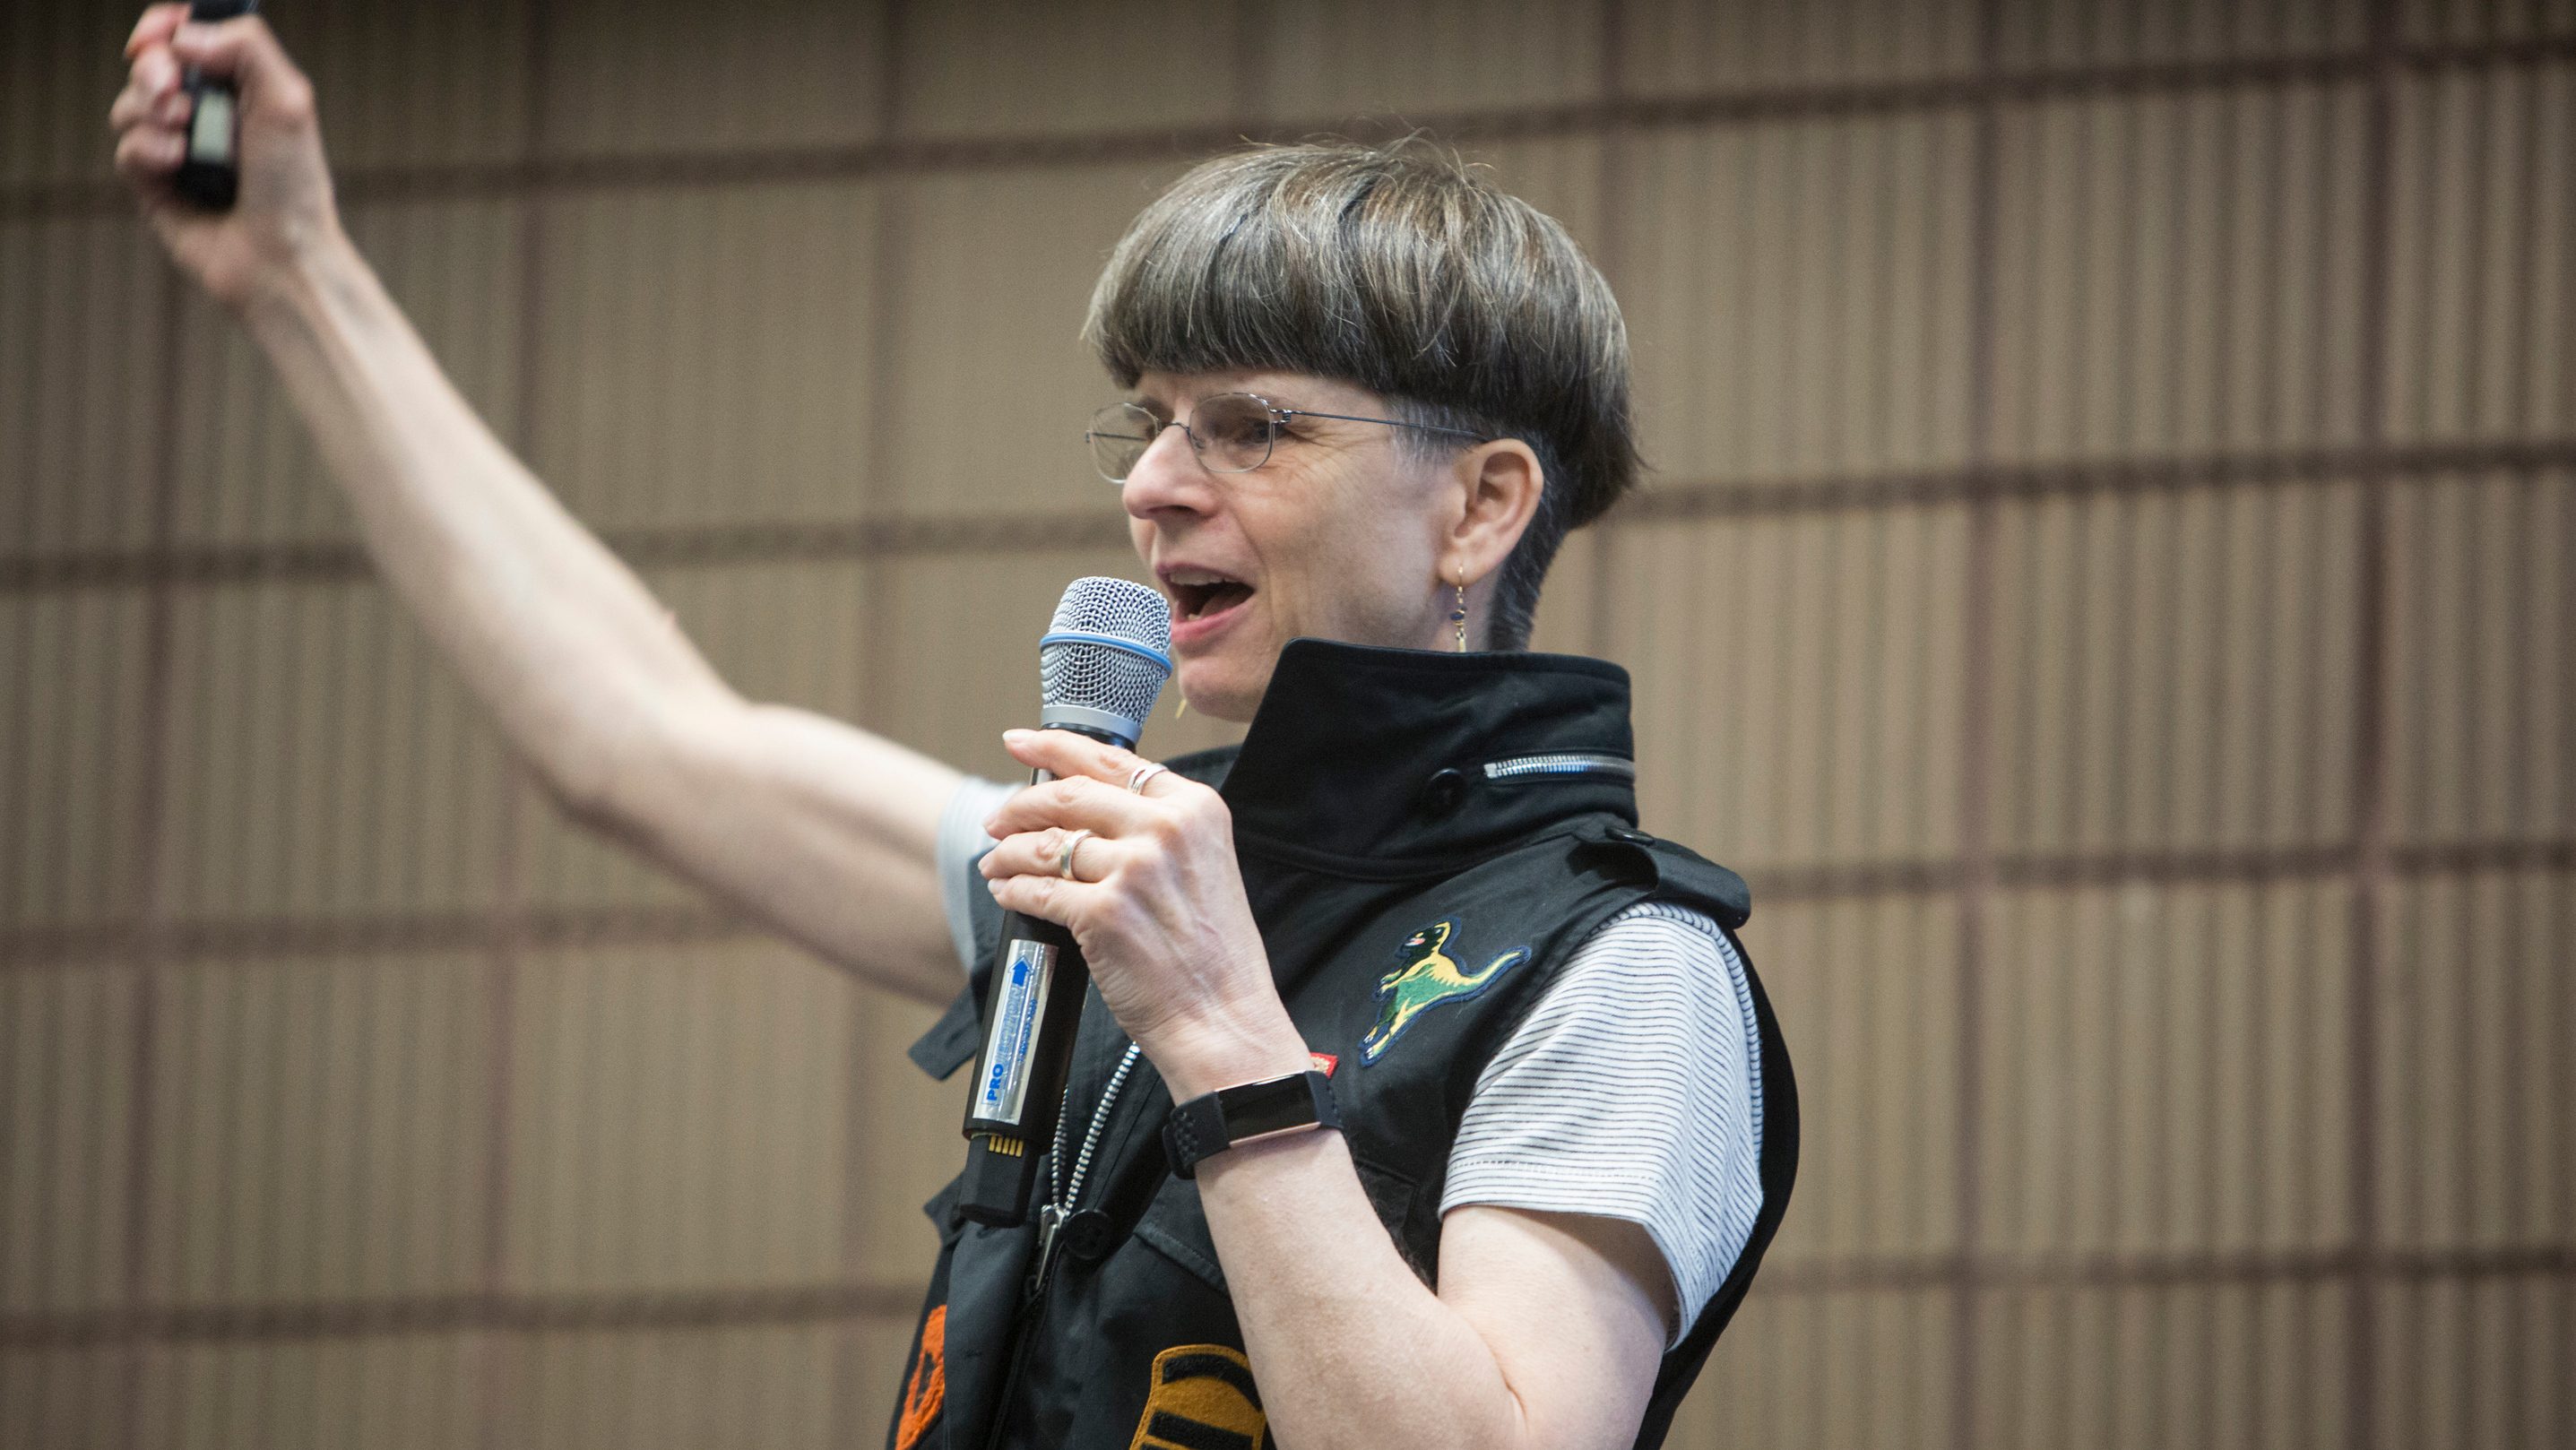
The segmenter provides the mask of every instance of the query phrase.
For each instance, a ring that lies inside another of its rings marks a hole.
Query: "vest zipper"
[[[1603,776],[1633,781],[1638,773],[1634,761],[1625,757],[1595,752],[1555,752],[1502,759],[1484,764],[1482,770],[1488,781],[1498,784],[1519,784],[1564,777]]]
[[[1051,1276],[1060,1231],[1080,1193],[1109,1115],[1140,1054],[1139,1046],[1131,1041],[1105,1087],[1085,1135],[1069,1183],[1064,1180],[1065,1124],[1069,1111],[1070,1084],[1059,1111],[1049,1169],[1051,1200],[1040,1207],[1038,1241],[1031,1270],[1024,1284],[1022,1299],[1013,1320],[1011,1357],[995,1401],[986,1450],[1000,1450],[1009,1420],[1013,1397],[1034,1343],[1031,1327]]]

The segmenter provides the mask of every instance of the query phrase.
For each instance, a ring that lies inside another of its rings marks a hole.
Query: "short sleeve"
[[[1713,920],[1684,908],[1650,902],[1614,917],[1586,940],[1479,1078],[1452,1154],[1441,1211],[1472,1204],[1617,1218],[1644,1227],[1672,1274],[1678,1315],[1667,1342],[1678,1342],[1733,1269],[1761,1210],[1759,1040],[1741,958]]]
[[[999,936],[1002,912],[986,889],[975,864],[998,843],[982,831],[982,824],[1018,787],[969,776],[956,788],[942,814],[935,839],[934,864],[941,886],[943,910],[962,969],[968,972],[992,954]]]

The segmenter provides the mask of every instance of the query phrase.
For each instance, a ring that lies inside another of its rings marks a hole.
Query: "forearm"
[[[1202,1199],[1276,1443],[1291,1450],[1392,1445],[1505,1449],[1538,1443],[1496,1355],[1464,1317],[1427,1288],[1402,1259],[1363,1191],[1340,1133],[1310,1132],[1243,1145],[1205,1161],[1198,1172]]]
[[[354,509],[366,545],[384,574],[519,748],[559,791],[578,801],[596,801],[654,729],[691,705],[725,706],[733,698],[638,579],[548,493],[463,400],[362,258],[338,235],[316,242],[304,261],[243,312]]]

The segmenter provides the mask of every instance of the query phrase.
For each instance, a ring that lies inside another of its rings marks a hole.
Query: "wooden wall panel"
[[[903,218],[900,251],[889,260],[892,343],[903,366],[884,388],[891,433],[878,456],[890,473],[884,495],[890,508],[912,516],[1114,511],[1116,493],[1093,473],[1081,435],[1091,411],[1116,397],[1116,388],[1078,340],[1086,305],[1103,261],[1133,218],[1181,167],[1129,164],[968,172],[903,178],[889,186],[886,203]]]
[[[922,1206],[964,1167],[962,1124],[971,1070],[962,1068],[943,1083],[926,1076],[905,1053],[944,1010],[859,984],[847,994],[853,1020],[848,1053],[851,1170],[848,1176],[848,1231],[843,1275],[851,1280],[875,1284],[926,1282],[937,1253],[937,1228]],[[961,967],[957,981],[962,991],[966,977]]]
[[[852,1358],[874,1361],[878,1379],[890,1387],[900,1374],[901,1340],[885,1350],[887,1335],[830,1324],[703,1330],[568,1331],[513,1339],[508,1348],[517,1368],[512,1392],[493,1421],[494,1443],[599,1450],[723,1450],[747,1444],[798,1450],[881,1442],[892,1400],[872,1400],[875,1384],[845,1389],[837,1382]],[[854,1337],[867,1343],[864,1356],[852,1354]]]
[[[2576,920],[2576,875],[2536,872],[2428,877],[2392,894],[2381,925],[2388,948],[2379,992],[2378,1209],[2384,1240],[2410,1249],[2525,1250],[2560,1243],[2576,1217],[2576,1066],[2568,1056],[2569,1031],[2576,1026],[2576,994],[2564,945]]]
[[[1763,90],[1786,85],[1887,81],[1960,74],[1976,63],[1978,7],[1969,0],[1830,0],[1793,6],[1728,8],[1694,0],[1626,0],[1620,66],[1624,92],[1660,95],[1726,90]]]
[[[2369,1391],[2345,1372],[2354,1294],[2343,1284],[2288,1283],[2051,1288],[1981,1295],[1973,1331],[1978,1337],[1979,1394],[1972,1444],[1999,1450],[2076,1445],[2167,1450],[2322,1450],[2352,1444],[2352,1397]]]
[[[163,371],[159,364],[167,310],[164,265],[140,224],[122,215],[0,222],[0,557],[142,547],[150,538]]]
[[[0,1219],[11,1227],[0,1239],[0,1315],[106,1308],[124,1302],[127,1259],[124,1231],[134,1096],[137,972],[121,962],[85,966],[21,964],[0,971]],[[0,1411],[0,1445],[40,1443],[10,1436],[11,1414]]]
[[[2565,623],[2576,616],[2576,474],[2556,473],[2440,478],[2396,492],[2392,517],[2390,742],[2392,828],[2402,840],[2430,843],[2472,838],[2565,839],[2576,830],[2576,643]]]
[[[133,1410],[125,1392],[128,1380],[125,1365],[134,1352],[123,1345],[100,1346],[41,1346],[29,1349],[0,1350],[0,1444],[60,1450],[121,1450],[137,1442],[128,1437]]]
[[[853,983],[785,947],[754,945],[572,948],[524,957],[514,991],[505,1283],[527,1291],[727,1290],[833,1281],[842,1265],[844,1188],[853,1170],[848,1120]],[[922,1271],[909,1263],[893,1278],[908,1279]]]
[[[9,827],[0,838],[0,925],[53,926],[113,919],[137,908],[140,791],[152,747],[139,714],[146,687],[146,623],[140,599],[118,591],[80,590],[0,598],[0,705],[0,817]]]
[[[296,0],[262,7],[279,38],[313,82],[332,162],[339,168],[453,166],[514,161],[524,156],[529,123],[530,11],[546,0],[445,0],[434,6],[381,4],[374,0]]]
[[[423,1334],[334,1339],[176,1345],[148,1350],[132,1412],[138,1431],[134,1443],[160,1450],[226,1450],[255,1445],[264,1450],[317,1450],[360,1445],[387,1450],[464,1450],[483,1443],[477,1402],[489,1391],[488,1353],[479,1335]]]
[[[2014,506],[2002,517],[1993,586],[1998,633],[1990,751],[1996,843],[2007,851],[2143,851],[2329,845],[2349,832],[2355,656],[2359,497],[2350,487],[2276,485],[2258,489],[2067,497]]]
[[[1756,1290],[1713,1352],[1697,1388],[1683,1406],[1667,1443],[1675,1450],[1716,1450],[1749,1445],[1831,1445],[1840,1450],[1906,1450],[1938,1441],[1935,1427],[1949,1424],[1955,1387],[1955,1350],[1946,1332],[1947,1303],[1942,1295],[1915,1291],[1855,1291],[1782,1293]]]
[[[179,542],[217,544],[299,543],[348,537],[351,526],[344,506],[268,364],[243,329],[192,289],[181,334],[173,524]],[[503,439],[514,440],[519,426],[519,206],[515,201],[378,202],[349,208],[350,233],[470,404]]]
[[[2039,1262],[2101,1253],[2252,1253],[2330,1250],[2351,1234],[2349,1058],[2350,890],[2341,883],[2012,891],[2000,899],[1980,989],[1982,1053],[1980,1249]]]
[[[72,0],[68,3],[11,5],[0,9],[0,183],[17,184],[101,179],[111,173],[113,149],[102,120],[126,76],[121,50],[143,7],[123,0]]]
[[[422,953],[194,963],[164,970],[149,1046],[153,1061],[146,1191],[144,1294],[153,1304],[224,1305],[326,1302],[471,1291],[482,1282],[489,1079],[498,1063],[487,1034],[490,964],[472,954]]]
[[[2433,43],[2468,44],[2482,41],[2576,34],[2576,4],[2568,0],[2399,0],[2399,31],[2409,39]]]
[[[1262,113],[1272,117],[1322,121],[1365,115],[1400,121],[1445,112],[1580,101],[1599,95],[1601,31],[1596,7],[1584,0],[1424,0],[1396,7],[1362,0],[1313,0],[1293,16],[1271,20],[1252,40]]]
[[[1472,163],[1488,168],[1483,174],[1492,185],[1526,201],[1562,224],[1600,267],[1609,261],[1603,250],[1610,222],[1605,207],[1607,144],[1598,136],[1565,137],[1480,143],[1459,148]]]
[[[1057,0],[1047,4],[907,5],[901,11],[898,116],[905,135],[982,137],[1091,131],[1138,131],[1222,123],[1245,114],[1238,78],[1244,45],[1269,50],[1282,27],[1250,6],[1187,4],[1181,0]]]
[[[1800,1169],[1792,1207],[1765,1264],[1808,1266],[1955,1252],[1959,1245],[1957,1152],[1962,1111],[1956,999],[1960,988],[1956,903],[1941,894],[1909,894],[1765,903],[1759,876],[1754,881],[1755,913],[1743,936],[1781,1023],[1798,1079],[1801,1128]]]
[[[184,917],[346,916],[368,911],[459,910],[487,905],[496,898],[508,764],[497,734],[409,618],[372,582],[285,583],[188,589],[175,597],[165,766],[171,785],[160,851],[169,902]]]
[[[535,468],[588,525],[611,529],[856,518],[894,482],[870,478],[872,439],[900,417],[877,376],[875,265],[878,189],[869,183],[834,182],[580,193],[545,204],[535,386],[542,418],[533,452]]]
[[[2471,74],[2433,73],[2398,90],[2394,124],[2397,150],[2392,247],[2387,432],[2392,438],[2417,441],[2576,436],[2576,364],[2564,342],[2576,317],[2576,169],[2566,164],[2576,143],[2576,67],[2561,65]]]
[[[1955,843],[1961,692],[1958,650],[1966,512],[1948,507],[1882,515],[1824,514],[1619,527],[1607,555],[1610,654],[1633,669],[1644,824],[1745,871],[1790,864],[1940,857]]]
[[[2372,1393],[2375,1450],[2420,1447],[2424,1450],[2552,1450],[2576,1441],[2576,1385],[2566,1373],[2566,1347],[2576,1340],[2576,1280],[2556,1278],[2438,1279],[2392,1284],[2378,1291],[2377,1315],[2389,1328],[2380,1342]]]
[[[1995,351],[1995,452],[2012,461],[2351,444],[2359,433],[2364,94],[2359,88],[2300,87],[2058,102],[2005,112],[2000,136]]]
[[[1971,125],[1965,115],[1934,115],[1769,122],[1711,130],[1676,130],[1639,137],[1623,184],[1617,285],[1631,331],[1646,460],[1667,480],[1768,480],[1865,470],[1941,467],[1964,461],[1967,441]]]
[[[2173,0],[2005,0],[1996,19],[1999,58],[2005,65],[2059,68],[2102,63],[2151,63],[2356,49],[2366,41],[2366,8],[2330,0],[2273,0],[2259,5],[2225,5]]]
[[[544,9],[544,76],[539,147],[552,154],[593,155],[739,153],[845,147],[877,136],[885,100],[885,0],[817,5],[800,0],[741,0],[721,6],[636,5],[610,0],[565,0]]]

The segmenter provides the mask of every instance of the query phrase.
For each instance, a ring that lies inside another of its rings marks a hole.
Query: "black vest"
[[[1312,1052],[1333,1056],[1332,1085],[1364,1188],[1392,1238],[1428,1283],[1437,1281],[1440,1202],[1451,1148],[1477,1078],[1573,952],[1608,917],[1649,898],[1690,906],[1734,931],[1750,908],[1736,875],[1638,830],[1631,777],[1599,763],[1632,758],[1626,672],[1600,660],[1533,654],[1443,654],[1298,640],[1287,646],[1242,746],[1173,760],[1174,770],[1219,786],[1231,810],[1243,878],[1284,1002]],[[942,1240],[889,1448],[1266,1446],[1258,1396],[1195,1184],[1167,1171],[1159,1134],[1172,1100],[1149,1061],[1139,1059],[1109,1113],[1077,1207],[1106,1212],[1060,1250],[1035,1299],[1027,1297],[1037,1229],[994,1230],[956,1217],[954,1183],[927,1206]],[[1688,1336],[1664,1356],[1637,1445],[1654,1447],[1751,1280],[1784,1210],[1795,1168],[1799,1120],[1789,1060],[1763,990],[1747,967],[1760,1043],[1763,1208],[1737,1264]],[[1095,992],[1088,998],[1071,1070],[1065,1132],[1078,1145],[1127,1044]],[[988,964],[911,1055],[942,1078],[976,1053]]]

